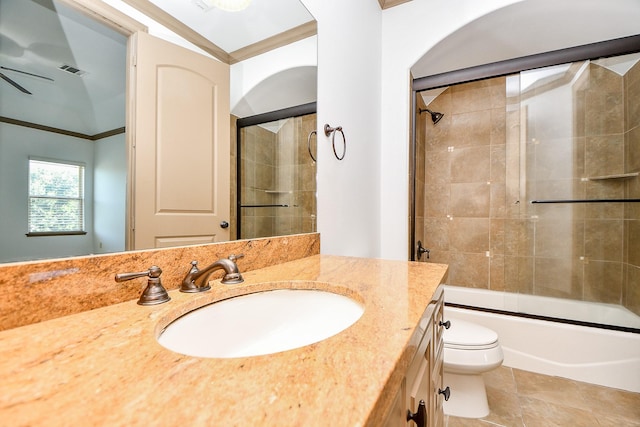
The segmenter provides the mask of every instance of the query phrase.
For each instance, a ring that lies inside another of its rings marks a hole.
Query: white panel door
[[[230,136],[229,103],[229,66],[199,54],[144,33],[137,33],[136,38],[136,99],[134,161],[134,173],[132,189],[134,216],[132,235],[134,249],[140,249],[215,242],[229,240],[229,229],[220,225],[230,221]]]

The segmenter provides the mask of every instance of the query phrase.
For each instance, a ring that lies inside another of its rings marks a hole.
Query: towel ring
[[[324,129],[325,134],[327,137],[333,133],[332,138],[332,144],[333,150],[335,157],[339,160],[343,160],[345,156],[346,152],[346,138],[343,131],[342,126],[338,126],[333,129],[329,124],[325,124]],[[342,156],[338,156],[335,145],[335,136],[337,132],[341,133],[343,141],[343,147],[344,145]]]
[[[314,163],[315,161],[316,163],[316,159],[312,153],[311,148],[311,139],[313,134],[317,135],[317,131],[315,130],[314,130],[310,132],[308,136],[308,151],[310,156]]]

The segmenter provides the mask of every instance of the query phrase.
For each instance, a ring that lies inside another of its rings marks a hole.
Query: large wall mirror
[[[77,10],[73,0],[0,0],[0,218],[0,263],[127,251],[127,186],[129,170],[126,138],[132,138],[126,126],[128,37],[101,22],[85,10]],[[211,6],[208,1],[128,0],[109,0],[104,2],[146,25],[139,17],[151,18],[185,39],[206,54],[230,65],[230,121],[315,101],[317,68],[316,27],[315,20],[299,0],[255,0],[242,12],[226,12]],[[49,204],[64,213],[56,224],[38,225],[38,211]],[[85,209],[78,215],[77,203],[83,203]],[[80,231],[74,228],[78,221],[84,225]],[[232,149],[232,175],[236,170]],[[62,231],[48,233],[51,227]],[[231,176],[228,185],[236,186]],[[80,192],[85,196],[78,202]]]

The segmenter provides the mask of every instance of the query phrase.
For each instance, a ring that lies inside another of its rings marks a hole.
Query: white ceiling
[[[215,8],[204,11],[196,5],[196,0],[150,0],[156,5],[209,40],[229,54],[239,49],[292,29],[305,23],[314,21],[313,17],[299,0],[253,0],[249,7],[239,12],[228,12]]]
[[[0,115],[10,118],[92,135],[124,126],[126,38],[65,6],[55,4],[50,0],[0,0],[0,66],[39,75],[49,79],[32,76],[12,70],[0,69],[2,73],[33,94],[29,95],[19,91],[4,80],[0,80]],[[87,72],[81,76],[71,74],[59,69],[64,63]]]

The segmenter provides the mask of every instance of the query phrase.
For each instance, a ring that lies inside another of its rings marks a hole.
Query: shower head
[[[432,111],[426,108],[424,109],[419,109],[419,113],[422,114],[423,112],[427,112],[430,113],[432,121],[434,125],[438,123],[442,118],[444,115],[443,113],[437,112]]]

